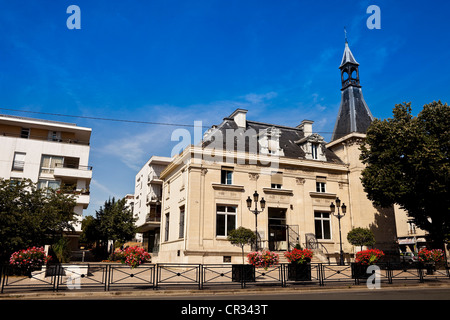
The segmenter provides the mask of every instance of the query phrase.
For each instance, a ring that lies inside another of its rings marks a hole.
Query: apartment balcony
[[[55,177],[66,178],[86,179],[89,180],[92,178],[92,167],[90,166],[83,166],[79,165],[75,166],[70,166],[62,164],[57,164],[54,170],[53,174]]]
[[[85,194],[87,193],[81,194],[81,193],[76,195],[76,201],[77,205],[83,205],[83,209],[87,209],[88,206],[90,202],[90,197],[89,193]]]
[[[163,182],[160,178],[156,173],[151,173],[148,175],[148,179],[147,183],[150,184],[162,184]]]
[[[159,196],[151,193],[147,195],[146,202],[148,204],[160,204],[161,202],[161,196]]]
[[[88,189],[76,190],[64,190],[62,189],[56,192],[61,192],[68,195],[72,195],[75,197],[76,205],[82,205],[84,210],[85,209],[87,208],[90,202],[90,193]]]
[[[59,139],[49,138],[48,135],[40,135],[30,134],[29,132],[25,133],[23,132],[19,134],[20,133],[10,132],[0,132],[0,136],[15,138],[19,138],[33,140],[37,140],[53,142],[57,143],[74,144],[89,146],[90,142],[87,140],[81,140],[77,138],[65,139]]]
[[[145,222],[141,225],[138,226],[138,232],[142,233],[154,230],[160,227],[161,217],[160,207],[157,211],[155,207],[154,209],[149,212],[146,216],[145,218]]]
[[[158,225],[161,221],[161,213],[159,212],[152,212],[148,214],[147,215],[145,221],[147,223],[158,223]]]

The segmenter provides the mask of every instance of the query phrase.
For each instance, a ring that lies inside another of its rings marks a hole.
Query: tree
[[[52,244],[61,238],[65,232],[75,231],[73,225],[76,220],[76,216],[73,211],[76,203],[73,195],[64,193],[64,190],[54,190],[50,188],[41,189],[37,188],[37,184],[28,179],[19,181],[0,179],[0,260],[6,260],[12,252],[32,246],[42,246],[46,244]]]
[[[362,246],[373,246],[375,243],[375,238],[373,233],[370,229],[366,228],[362,228],[358,227],[351,230],[347,235],[347,239],[352,245],[357,246],[361,246],[361,250],[362,250]]]
[[[113,198],[105,201],[103,208],[102,205],[97,212],[96,210],[96,215],[95,220],[88,223],[84,223],[82,227],[85,240],[89,242],[99,242],[105,250],[108,240],[113,240],[113,248],[116,241],[127,242],[135,237],[136,229],[135,223],[137,219],[133,217],[132,211],[128,208],[125,198],[116,201],[114,197]]]
[[[428,231],[434,247],[442,248],[445,237],[450,233],[450,200],[449,187],[450,165],[449,159],[450,139],[450,106],[439,101],[425,105],[417,117],[411,116],[411,103],[397,104],[393,110],[393,117],[386,120],[375,120],[368,129],[367,133],[366,146],[362,146],[361,160],[366,166],[362,173],[362,182],[369,199],[381,207],[387,207],[397,204],[402,208],[406,210],[408,214],[421,229]]]
[[[250,245],[256,240],[256,236],[254,232],[252,230],[242,227],[238,228],[230,231],[227,238],[231,243],[232,244],[241,247],[242,253],[243,265],[244,263],[244,246],[246,245]]]
[[[84,217],[82,221],[81,227],[82,231],[79,241],[86,244],[87,247],[92,247],[92,246],[96,241],[98,239],[97,235],[96,226],[96,220],[94,216],[90,215],[89,215],[85,217]]]

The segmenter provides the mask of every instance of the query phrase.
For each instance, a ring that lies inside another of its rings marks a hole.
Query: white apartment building
[[[155,257],[159,251],[160,235],[161,209],[162,199],[162,188],[163,182],[160,178],[160,174],[171,162],[172,158],[167,157],[153,156],[147,162],[141,169],[136,176],[135,181],[134,208],[133,209],[134,216],[138,218],[136,222],[138,229],[137,239],[143,243],[143,247]]]
[[[78,234],[81,230],[82,211],[88,207],[90,201],[89,186],[92,176],[92,169],[89,165],[90,139],[92,129],[78,126],[76,124],[6,115],[0,115],[0,178],[13,180],[30,179],[41,187],[49,187],[57,189],[63,186],[70,189],[76,197],[76,206],[74,210],[79,220],[74,226],[77,234],[73,236],[72,249],[77,249]]]

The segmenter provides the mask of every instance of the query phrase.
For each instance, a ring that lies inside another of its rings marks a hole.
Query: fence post
[[[5,265],[3,265],[1,266],[0,275],[0,282],[1,288],[0,293],[3,293],[4,286],[4,282],[6,277],[6,269]]]
[[[423,272],[423,268],[421,267],[423,267],[422,263],[419,263],[418,268],[419,278],[419,282],[422,283],[424,282]]]
[[[112,269],[112,265],[108,264],[107,266],[106,273],[107,277],[106,284],[106,291],[109,291],[110,287],[111,277],[112,271],[113,273]]]
[[[386,271],[388,279],[388,283],[391,284],[393,283],[393,268],[392,270],[391,265],[389,261],[386,266]]]
[[[153,290],[156,290],[155,283],[156,279],[157,265],[158,264],[153,264]]]
[[[319,282],[319,286],[324,286],[324,272],[323,265],[324,264],[320,263],[318,265],[318,274]]]
[[[155,274],[154,289],[155,291],[158,287],[158,283],[159,273],[159,266],[158,262],[155,266],[156,269]]]
[[[58,292],[59,290],[60,276],[60,272],[61,274],[62,270],[60,270],[61,266],[61,264],[57,264],[55,265],[54,274],[52,276],[54,280],[54,287],[53,291],[54,291]]]
[[[203,271],[202,266],[204,265],[200,264],[198,265],[199,281],[199,290],[202,290],[203,288]]]

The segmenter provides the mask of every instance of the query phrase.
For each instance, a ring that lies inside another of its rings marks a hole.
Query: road
[[[279,289],[259,291],[239,291],[189,292],[171,293],[154,291],[118,292],[95,293],[89,294],[80,292],[76,294],[48,295],[11,298],[1,301],[0,306],[5,310],[23,308],[32,300],[40,300],[37,305],[44,309],[61,307],[76,313],[88,314],[92,317],[114,318],[125,311],[135,315],[139,314],[147,317],[162,312],[165,319],[266,319],[273,320],[288,315],[297,315],[301,314],[303,318],[314,317],[334,317],[338,314],[362,314],[366,317],[372,316],[379,317],[383,315],[393,318],[397,315],[401,316],[401,312],[405,307],[414,310],[426,306],[431,310],[439,310],[446,307],[444,300],[450,300],[450,286],[411,286],[409,287],[383,287],[371,290],[366,288],[345,288],[305,290],[301,289],[293,290]],[[439,312],[435,312],[433,316],[439,316]],[[413,310],[411,316],[417,316]]]
[[[300,291],[300,290],[286,292],[280,291],[257,293],[248,293],[220,294],[210,295],[206,294],[159,296],[150,296],[110,297],[111,299],[156,300],[194,300],[198,301],[205,300],[228,300],[232,301],[241,300],[280,300],[284,301],[289,300],[450,300],[450,287],[410,287],[408,288],[400,288],[362,289],[313,290]]]

